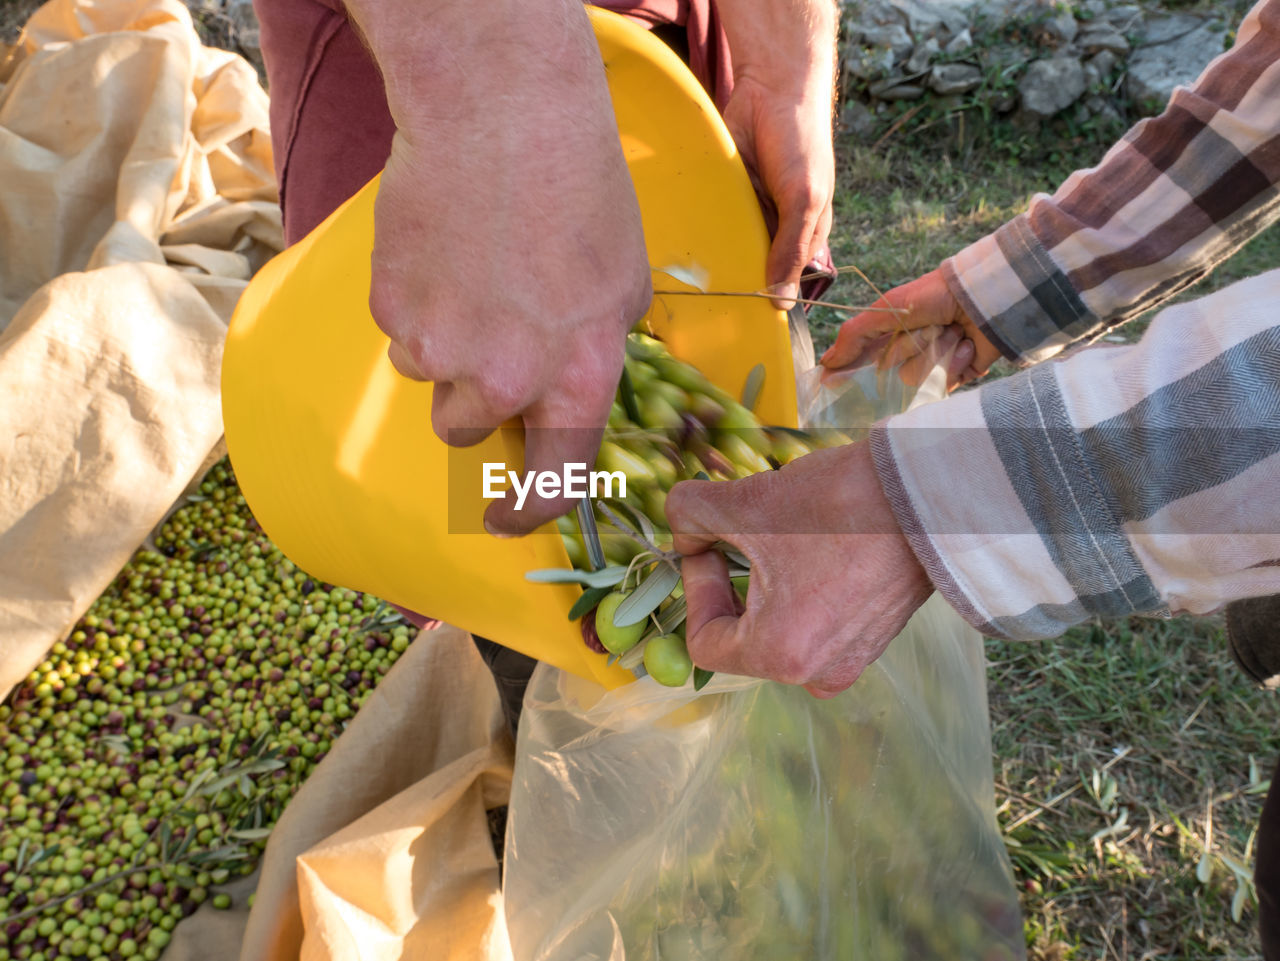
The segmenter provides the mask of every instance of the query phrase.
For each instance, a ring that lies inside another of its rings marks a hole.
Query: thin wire
[[[671,290],[655,288],[652,293],[656,296],[709,296],[783,299],[806,305],[821,306],[852,313],[875,311],[902,314],[907,312],[904,308],[849,305],[826,301],[796,297],[778,298],[776,294],[762,292],[730,291]]]

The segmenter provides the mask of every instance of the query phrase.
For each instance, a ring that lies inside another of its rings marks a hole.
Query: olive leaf
[[[1203,854],[1198,863],[1195,873],[1197,880],[1202,884],[1208,884],[1212,874],[1212,859],[1207,849]]]
[[[540,583],[577,583],[589,587],[611,587],[621,582],[628,569],[617,565],[604,568],[598,571],[590,572],[560,568],[539,569],[527,572],[525,576],[527,580]]]
[[[615,626],[622,627],[640,623],[666,599],[680,582],[680,572],[674,565],[659,563],[645,578],[631,595],[618,606],[613,618]]]
[[[1243,911],[1249,891],[1245,884],[1238,880],[1236,890],[1233,896],[1230,909],[1231,919],[1238,924],[1242,918]]]
[[[640,424],[641,420],[635,391],[628,371],[624,365],[619,386],[619,397],[627,416],[633,423]]]
[[[612,587],[605,586],[588,588],[583,592],[571,607],[568,616],[569,621],[577,620],[596,607],[602,599],[612,591]]]
[[[671,604],[657,615],[659,633],[668,634],[674,631],[685,621],[687,614],[687,600],[682,596],[673,600]]]
[[[197,853],[193,855],[188,859],[191,864],[198,864],[235,860],[243,860],[250,857],[249,853],[238,845],[230,844],[214,849]]]
[[[741,398],[741,406],[753,411],[758,401],[764,385],[766,372],[764,365],[758,363],[749,372],[743,387]]]
[[[634,672],[639,668],[643,671],[643,651],[648,639],[647,637],[619,656],[615,656],[613,660],[621,667]]]
[[[656,530],[651,520],[639,508],[621,499],[612,499],[612,507],[627,515],[632,522],[630,529],[626,529],[626,520],[617,517],[610,509],[610,505],[600,504],[601,510],[612,525],[616,527],[621,523],[623,527],[620,532],[626,534],[639,534],[644,540],[647,547],[652,547],[656,538]]]

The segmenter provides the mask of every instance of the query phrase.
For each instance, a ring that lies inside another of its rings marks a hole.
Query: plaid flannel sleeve
[[[1280,592],[1280,360],[1280,269],[1229,286],[1207,297],[1163,309],[1137,345],[1095,347],[895,417],[874,428],[871,441],[877,471],[901,527],[938,590],[969,622],[988,635],[1022,639],[1051,637],[1092,616],[1208,612],[1235,598]]]
[[[1053,195],[1037,194],[1026,212],[943,263],[941,270],[952,292],[989,339],[1009,358],[1023,365],[1038,362],[1140,314],[1195,282],[1280,214],[1280,0],[1262,0],[1246,16],[1232,48],[1209,64],[1193,88],[1178,88],[1162,115],[1139,122],[1094,168],[1073,173]]]

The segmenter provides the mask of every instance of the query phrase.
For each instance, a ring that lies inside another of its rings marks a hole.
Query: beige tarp
[[[264,93],[243,58],[200,46],[185,7],[176,0],[54,1],[35,13],[0,85],[0,693],[22,679],[103,589],[195,475],[220,440],[219,365],[226,321],[251,272],[282,245]]]
[[[20,49],[0,66],[0,694],[22,679],[106,586],[220,445],[219,366],[226,321],[248,277],[281,244],[264,95],[251,68],[235,54],[200,47],[185,6],[174,0],[53,0],[33,16]],[[177,927],[165,961],[256,961],[430,958],[436,961],[509,958],[485,809],[505,803],[511,778],[511,749],[488,672],[464,632],[447,627],[421,634],[383,681],[288,808],[272,835],[260,874],[232,886],[237,906],[227,913],[205,908]],[[245,895],[257,885],[255,908],[245,911]]]

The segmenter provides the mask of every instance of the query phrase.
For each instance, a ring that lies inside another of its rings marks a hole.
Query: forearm
[[[1280,592],[1280,504],[1273,495],[1280,480],[1280,433],[1272,413],[1280,407],[1280,270],[1161,312],[1139,345],[1091,349],[890,420],[872,437],[879,475],[908,540],[938,589],[972,623],[988,634],[1018,638],[1049,637],[1089,617],[1211,611],[1233,598]]]
[[[1015,362],[1036,362],[1148,310],[1196,281],[1280,215],[1280,109],[1280,0],[1263,0],[1246,18],[1233,48],[1210,65],[1191,89],[1178,88],[1165,112],[1134,127],[1095,168],[1074,173],[1053,195],[1037,195],[1027,212],[942,265],[950,289],[985,335]]]
[[[346,7],[382,71],[390,109],[400,134],[440,136],[443,131],[468,125],[477,115],[495,112],[520,89],[535,90],[548,106],[612,114],[598,50],[582,0],[486,0],[482,4],[457,0],[348,0]]]
[[[834,88],[838,10],[834,0],[719,0],[717,6],[731,50],[735,79],[758,79],[770,83],[786,82],[805,89],[813,99],[828,98],[825,107],[829,118],[831,93]]]

